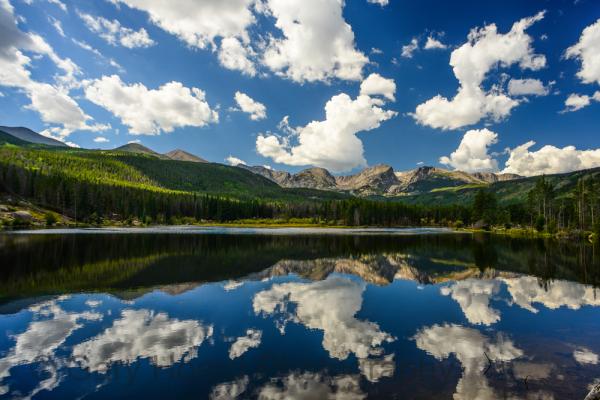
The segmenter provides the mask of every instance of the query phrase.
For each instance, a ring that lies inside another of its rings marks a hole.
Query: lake
[[[380,398],[419,399],[583,399],[600,377],[600,250],[589,244],[465,234],[441,230],[344,230],[159,228],[141,231],[136,229],[110,230],[43,231],[0,234],[0,398],[68,399],[72,398],[349,399]]]

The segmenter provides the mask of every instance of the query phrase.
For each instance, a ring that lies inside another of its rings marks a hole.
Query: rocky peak
[[[290,179],[289,185],[295,187],[323,189],[336,189],[336,179],[329,171],[323,168],[313,167],[301,171],[291,176]]]
[[[378,192],[386,192],[390,187],[399,183],[392,167],[384,164],[381,164],[366,168],[360,172],[354,175],[337,177],[336,180],[338,187],[343,190],[350,190],[357,191],[364,194],[368,194]]]

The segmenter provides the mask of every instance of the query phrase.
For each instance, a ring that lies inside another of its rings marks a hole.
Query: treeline
[[[374,201],[355,198],[344,200],[307,200],[303,202],[289,202],[265,199],[241,200],[190,192],[168,190],[147,186],[140,188],[112,183],[104,183],[96,179],[84,179],[61,173],[60,170],[47,171],[19,166],[12,163],[0,162],[0,178],[4,192],[30,199],[37,204],[86,223],[99,223],[103,220],[125,220],[134,218],[144,223],[178,223],[187,218],[197,221],[215,221],[222,222],[255,218],[309,218],[317,222],[355,226],[363,225],[396,226],[445,224],[461,220],[471,221],[468,207],[457,206],[429,207],[392,202]]]
[[[284,219],[297,218],[310,219],[315,223],[354,226],[430,226],[477,227],[506,226],[530,227],[551,233],[568,230],[600,232],[600,174],[581,175],[577,181],[551,180],[544,177],[539,178],[524,200],[512,202],[500,201],[492,189],[480,189],[470,204],[428,206],[397,201],[373,200],[350,197],[341,199],[291,194],[268,181],[241,169],[209,165],[198,166],[193,163],[166,161],[140,156],[117,157],[95,153],[34,150],[0,146],[0,191],[29,199],[36,204],[82,222],[99,223],[108,220],[126,221],[135,219],[147,224],[162,224],[204,221],[224,222],[245,219]],[[193,186],[186,190],[187,177]],[[172,171],[156,172],[172,166]],[[223,194],[214,194],[219,187]]]
[[[484,225],[504,225],[508,227],[515,225],[525,226],[553,234],[559,231],[593,231],[600,234],[600,175],[590,175],[578,178],[573,189],[566,192],[550,182],[545,176],[538,178],[533,188],[528,192],[526,201],[503,206],[499,206],[496,196],[493,192],[483,189],[477,193],[472,205],[472,220]]]

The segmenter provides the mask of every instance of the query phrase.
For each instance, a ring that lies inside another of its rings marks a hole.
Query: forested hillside
[[[485,188],[481,185],[453,188],[415,196],[401,196],[394,199],[379,197],[364,199],[333,191],[283,188],[268,179],[241,168],[216,164],[161,159],[151,155],[116,151],[96,151],[28,146],[12,139],[0,147],[0,180],[2,193],[28,199],[35,204],[83,222],[98,223],[107,220],[137,220],[143,223],[176,223],[185,221],[230,221],[244,219],[303,218],[318,223],[341,225],[413,226],[426,225],[465,226],[528,226],[551,232],[559,230],[589,230],[598,225],[600,210],[600,169],[567,174],[492,183]]]

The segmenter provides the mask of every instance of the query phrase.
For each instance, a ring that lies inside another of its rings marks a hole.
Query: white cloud
[[[238,158],[231,155],[229,155],[225,160],[227,163],[233,166],[242,165],[246,165],[248,164],[244,161]]]
[[[531,46],[532,38],[524,31],[543,17],[545,13],[541,12],[532,17],[522,19],[514,23],[510,31],[504,34],[498,32],[495,24],[491,24],[479,29],[475,28],[468,34],[468,42],[453,51],[449,60],[460,86],[453,100],[439,95],[417,106],[415,113],[412,115],[418,123],[435,128],[454,129],[474,124],[484,118],[490,118],[495,121],[505,118],[519,102],[503,93],[499,85],[493,85],[490,90],[485,91],[481,86],[488,72],[495,66],[508,67],[517,63],[521,69],[538,70],[546,65],[545,56],[536,54]]]
[[[538,278],[531,276],[522,276],[514,278],[503,278],[502,280],[507,284],[507,288],[515,304],[534,313],[538,313],[538,309],[533,306],[534,303],[538,303],[550,309],[557,309],[561,307],[566,307],[573,310],[577,310],[584,306],[591,306],[600,307],[600,297],[597,293],[597,289],[592,286],[569,281],[557,280],[550,282],[543,286],[539,282]]]
[[[49,21],[51,24],[60,35],[60,36],[64,37],[66,36],[63,29],[61,21],[57,20],[56,18],[50,17],[49,16]]]
[[[31,33],[22,32],[17,26],[13,8],[8,1],[0,1],[0,26],[2,30],[0,37],[0,86],[12,87],[22,90],[32,102],[26,107],[39,113],[42,121],[55,126],[49,128],[56,132],[60,131],[60,139],[65,137],[75,130],[99,130],[106,129],[107,125],[88,125],[92,118],[83,112],[74,99],[70,96],[69,91],[80,85],[76,77],[81,74],[79,67],[68,58],[61,58],[54,50],[41,36]],[[32,66],[32,59],[24,53],[29,52],[48,57],[63,74],[56,75],[56,83],[52,84],[38,81],[32,78],[29,70]]]
[[[224,38],[221,42],[218,57],[221,64],[226,68],[233,70],[240,70],[244,75],[255,76],[256,74],[256,69],[254,63],[250,57],[254,55],[254,51],[249,46],[245,46],[238,38]]]
[[[577,111],[590,105],[592,101],[600,101],[600,91],[596,91],[592,96],[576,94],[574,93],[569,95],[565,102],[565,109],[561,112],[572,112]]]
[[[273,71],[297,82],[312,81],[325,81],[335,78],[346,80],[360,80],[362,76],[362,68],[369,60],[363,53],[355,48],[354,34],[350,25],[343,20],[342,10],[344,2],[337,0],[268,0],[268,5],[270,12],[276,20],[275,25],[283,34],[283,38],[271,37],[263,56],[263,63]]]
[[[509,94],[513,96],[522,96],[529,95],[544,96],[549,93],[549,87],[544,86],[543,82],[538,79],[512,79],[509,81],[508,88]]]
[[[211,0],[206,1],[178,0],[166,2],[162,0],[114,0],[148,13],[153,23],[182,40],[189,46],[218,52],[219,61],[225,67],[252,76],[256,75],[257,64],[261,64],[277,74],[298,82],[313,81],[328,81],[334,78],[346,80],[358,80],[362,78],[362,68],[370,60],[355,47],[353,31],[343,18],[342,11],[344,2],[337,0],[233,0],[229,1]],[[275,27],[281,35],[258,36],[253,43],[249,28],[256,23],[258,13],[274,18]]]
[[[244,93],[236,91],[234,98],[239,107],[241,111],[250,115],[250,119],[255,121],[264,119],[267,117],[265,105],[253,99]]]
[[[167,367],[182,361],[186,363],[197,356],[197,349],[204,341],[212,336],[213,326],[202,326],[195,320],[181,320],[170,318],[165,314],[142,309],[143,310],[123,310],[120,319],[115,320],[112,326],[100,334],[87,341],[78,344],[73,347],[72,356],[75,364],[92,372],[105,373],[113,363],[131,364],[141,357],[149,359],[150,363],[158,367]]]
[[[409,44],[405,45],[402,46],[401,56],[407,58],[412,58],[414,53],[419,47],[417,38],[413,38]]]
[[[141,47],[149,47],[156,44],[149,36],[144,27],[137,31],[122,26],[120,22],[116,20],[109,20],[105,18],[91,15],[80,12],[78,14],[88,28],[112,45],[120,45],[130,49]]]
[[[361,390],[359,377],[355,375],[342,375],[330,377],[321,373],[303,372],[292,372],[289,375],[279,379],[273,379],[258,391],[258,398],[266,400],[307,399],[350,400],[360,400],[364,399],[368,396]]]
[[[355,315],[360,311],[362,304],[362,295],[366,287],[364,283],[338,276],[329,276],[325,280],[307,283],[293,282],[273,285],[270,289],[261,291],[254,296],[253,303],[253,309],[256,314],[263,313],[269,315],[275,315],[280,314],[279,321],[281,332],[284,333],[286,323],[291,322],[299,323],[309,328],[323,331],[323,348],[329,353],[330,357],[340,360],[346,360],[351,353],[360,360],[372,357],[381,357],[383,352],[382,345],[387,342],[391,342],[396,339],[388,333],[381,331],[376,323],[357,319]],[[374,379],[385,374],[389,367],[384,368],[377,372],[364,365],[363,371]]]
[[[475,329],[468,328],[453,324],[443,324],[420,329],[414,337],[417,347],[439,360],[447,359],[452,353],[461,364],[463,371],[462,375],[457,385],[453,398],[457,400],[488,400],[497,399],[499,394],[490,386],[486,376],[482,373],[488,363],[488,357],[496,362],[507,362],[523,356],[523,352],[514,346],[512,342],[499,334],[494,342]]]
[[[5,394],[10,391],[10,387],[1,385],[2,381],[9,376],[12,368],[23,365],[39,364],[34,369],[42,373],[37,385],[33,390],[24,397],[25,393],[14,393],[12,397],[31,398],[44,389],[50,391],[58,386],[62,378],[58,371],[61,361],[56,357],[56,352],[73,332],[83,326],[81,322],[87,320],[98,320],[102,318],[100,314],[87,311],[79,313],[70,313],[62,309],[59,300],[52,300],[31,306],[28,310],[35,316],[24,332],[14,336],[15,344],[0,361],[0,394]]]
[[[377,4],[383,7],[388,5],[389,4],[389,0],[367,0],[367,2],[373,4]]]
[[[506,163],[503,173],[513,173],[525,176],[534,176],[544,174],[564,173],[579,170],[592,168],[600,166],[600,149],[590,150],[579,150],[572,146],[567,146],[563,148],[547,145],[536,151],[529,150],[536,142],[530,141],[513,149],[509,149],[509,158]]]
[[[259,154],[271,158],[276,162],[291,165],[313,165],[339,172],[366,165],[366,161],[364,157],[362,141],[357,137],[357,133],[374,129],[379,127],[381,123],[395,116],[396,112],[382,109],[383,100],[360,94],[354,101],[346,94],[342,93],[331,98],[325,106],[325,119],[321,121],[313,121],[303,127],[293,128],[292,132],[285,137],[279,137],[271,134],[267,135],[258,135],[256,143],[256,147]],[[292,140],[298,143],[293,145]]]
[[[593,365],[598,364],[599,358],[597,354],[586,348],[579,348],[573,351],[573,355],[574,359],[580,364],[591,364]]]
[[[241,356],[245,353],[252,348],[256,348],[260,346],[262,335],[262,331],[254,329],[248,329],[245,336],[238,337],[235,342],[231,346],[229,352],[229,358],[232,360]]]
[[[429,50],[437,49],[441,49],[443,50],[448,48],[448,46],[443,43],[439,40],[431,36],[428,36],[426,42],[424,46],[424,49]]]
[[[117,74],[88,82],[85,88],[85,95],[87,99],[111,112],[130,128],[130,134],[140,134],[157,135],[163,132],[172,132],[175,128],[187,126],[202,127],[210,123],[218,122],[218,112],[210,108],[205,98],[205,92],[195,87],[189,88],[176,81],[169,82],[156,89],[149,89],[141,83],[126,85]]]
[[[216,47],[215,39],[232,37],[242,38],[244,42],[248,41],[247,28],[255,22],[255,18],[251,10],[254,0],[232,0],[228,1],[214,0],[197,1],[193,0],[116,0],[131,7],[147,12],[152,22],[166,31],[176,36],[190,46],[203,49],[209,46]]]
[[[360,88],[360,94],[369,96],[378,95],[382,95],[391,101],[395,101],[395,97],[396,85],[393,79],[384,78],[380,75],[376,73],[372,73],[361,83]]]
[[[48,0],[49,3],[57,5],[62,11],[67,12],[67,8],[66,4],[59,0]]]
[[[491,297],[499,292],[500,288],[500,283],[495,280],[466,279],[466,280],[457,282],[449,286],[441,287],[441,293],[446,296],[450,295],[460,306],[468,321],[472,324],[477,324],[490,325],[500,320],[500,313],[496,310],[491,308],[489,304]]]
[[[96,137],[92,140],[96,143],[105,143],[109,142],[109,138],[108,140],[107,138],[100,136]]]
[[[367,358],[359,359],[359,368],[363,376],[370,382],[377,383],[381,378],[388,377],[393,377],[395,370],[395,365],[394,354],[390,354],[379,358]]]
[[[597,21],[583,30],[578,43],[568,48],[565,53],[566,58],[575,58],[581,61],[581,68],[576,75],[585,83],[596,83],[600,84],[600,18]]]
[[[249,379],[247,375],[244,376],[231,382],[227,382],[216,385],[212,390],[209,398],[212,400],[232,400],[237,398],[246,391],[249,383]]]
[[[479,130],[468,130],[463,137],[459,146],[455,151],[451,153],[450,157],[444,156],[439,159],[440,163],[450,166],[458,170],[469,172],[490,172],[498,170],[498,162],[488,153],[489,147],[493,144],[497,143],[498,135],[490,130],[484,128]]]
[[[261,4],[255,0],[231,0],[227,1],[215,0],[196,1],[192,0],[174,0],[170,1],[156,0],[114,0],[148,13],[152,22],[164,30],[176,36],[190,47],[204,49],[209,48],[214,51],[218,51],[218,57],[221,64],[226,68],[239,71],[250,76],[256,75],[255,63],[253,59],[255,55],[250,43],[248,28],[255,23],[256,19],[251,9]]]

